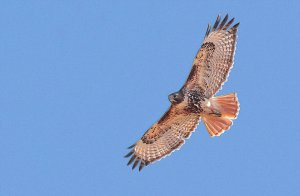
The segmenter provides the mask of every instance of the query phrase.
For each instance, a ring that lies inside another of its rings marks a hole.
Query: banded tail
[[[227,130],[229,129],[232,124],[232,120],[236,118],[238,114],[239,110],[239,104],[238,99],[236,93],[232,93],[222,96],[214,97],[210,98],[207,107],[207,111],[209,111],[210,112],[205,112],[202,116],[203,121],[207,129],[207,130],[211,137],[218,136],[219,136]]]

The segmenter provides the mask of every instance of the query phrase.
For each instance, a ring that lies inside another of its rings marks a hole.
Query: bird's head
[[[175,103],[177,104],[183,101],[184,97],[183,93],[180,91],[178,92],[176,92],[169,95],[168,98],[171,103]]]

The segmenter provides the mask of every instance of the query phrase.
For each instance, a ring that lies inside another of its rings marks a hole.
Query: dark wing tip
[[[145,162],[143,161],[142,160],[139,167],[139,171],[141,171],[145,165]]]
[[[207,37],[211,32],[221,30],[226,30],[224,31],[228,30],[230,26],[231,26],[234,21],[235,18],[233,18],[228,22],[227,23],[229,16],[227,13],[221,22],[221,18],[219,14],[212,28],[211,29],[211,25],[209,23],[205,34],[205,37]],[[229,29],[232,29],[237,29],[237,28],[239,25],[239,23],[236,24]]]
[[[129,160],[127,164],[128,166],[135,160],[136,156],[134,155],[133,155],[130,160]]]
[[[207,37],[210,32],[211,28],[211,25],[209,23],[206,31],[205,37]]]
[[[132,170],[137,166],[140,160],[141,159],[137,158],[134,163],[132,167]]]
[[[212,29],[212,31],[216,30],[216,29],[218,26],[221,19],[220,15],[219,14],[214,25]]]
[[[223,30],[227,30],[232,23],[233,23],[235,18],[232,18],[223,28]]]
[[[130,160],[128,161],[127,166],[131,165],[133,162],[132,170],[134,170],[139,164],[139,166],[138,170],[141,171],[145,166],[149,165],[150,162],[148,161],[144,161],[146,160],[141,159],[134,154],[133,155],[134,151],[133,150],[131,151],[126,155],[125,154],[125,158],[127,158],[131,156]]]
[[[238,31],[237,30],[239,26],[240,23],[236,23],[236,24],[232,26],[229,30],[230,33],[234,33]]]
[[[228,19],[228,14],[226,14],[226,15],[222,21],[218,28],[218,30],[221,30],[224,26],[226,23]]]
[[[134,153],[134,150],[130,151],[126,156],[125,154],[124,158],[128,158],[130,156]]]
[[[126,148],[129,149],[133,148],[136,144],[136,143],[128,147]]]
[[[239,22],[235,24],[232,28],[233,29],[237,29],[239,27],[240,23]]]

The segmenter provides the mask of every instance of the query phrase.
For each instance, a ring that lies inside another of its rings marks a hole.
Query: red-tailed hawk
[[[220,136],[224,131],[229,129],[232,124],[232,120],[237,117],[239,109],[239,103],[235,93],[228,94],[223,96],[214,97],[225,81],[233,64],[236,42],[236,34],[239,23],[232,26],[234,19],[233,17],[228,23],[228,14],[223,20],[218,16],[213,27],[208,25],[204,40],[193,62],[192,69],[185,84],[179,91],[171,94],[168,97],[171,103],[169,110],[161,117],[162,118],[146,131],[142,138],[133,145],[128,148],[132,150],[124,157],[131,157],[127,165],[133,164],[132,170],[139,164],[139,170],[148,165],[170,154],[175,150],[180,148],[195,129],[196,129],[201,117],[211,137]]]

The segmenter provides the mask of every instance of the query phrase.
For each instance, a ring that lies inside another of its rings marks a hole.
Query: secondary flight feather
[[[175,150],[178,150],[185,141],[196,128],[201,118],[205,125],[210,136],[219,136],[225,131],[229,129],[232,124],[232,120],[238,117],[239,105],[236,93],[233,93],[221,96],[213,96],[219,91],[226,80],[232,67],[236,45],[237,30],[240,23],[233,24],[234,18],[228,21],[228,15],[226,15],[222,21],[220,16],[218,16],[213,26],[208,25],[204,40],[193,62],[191,71],[186,82],[178,92],[173,93],[168,96],[171,105],[167,112],[155,123],[147,130],[140,140],[133,145],[129,147],[130,151],[125,157],[129,159],[128,165],[133,164],[132,169],[139,165],[139,170],[148,165],[170,154]]]

